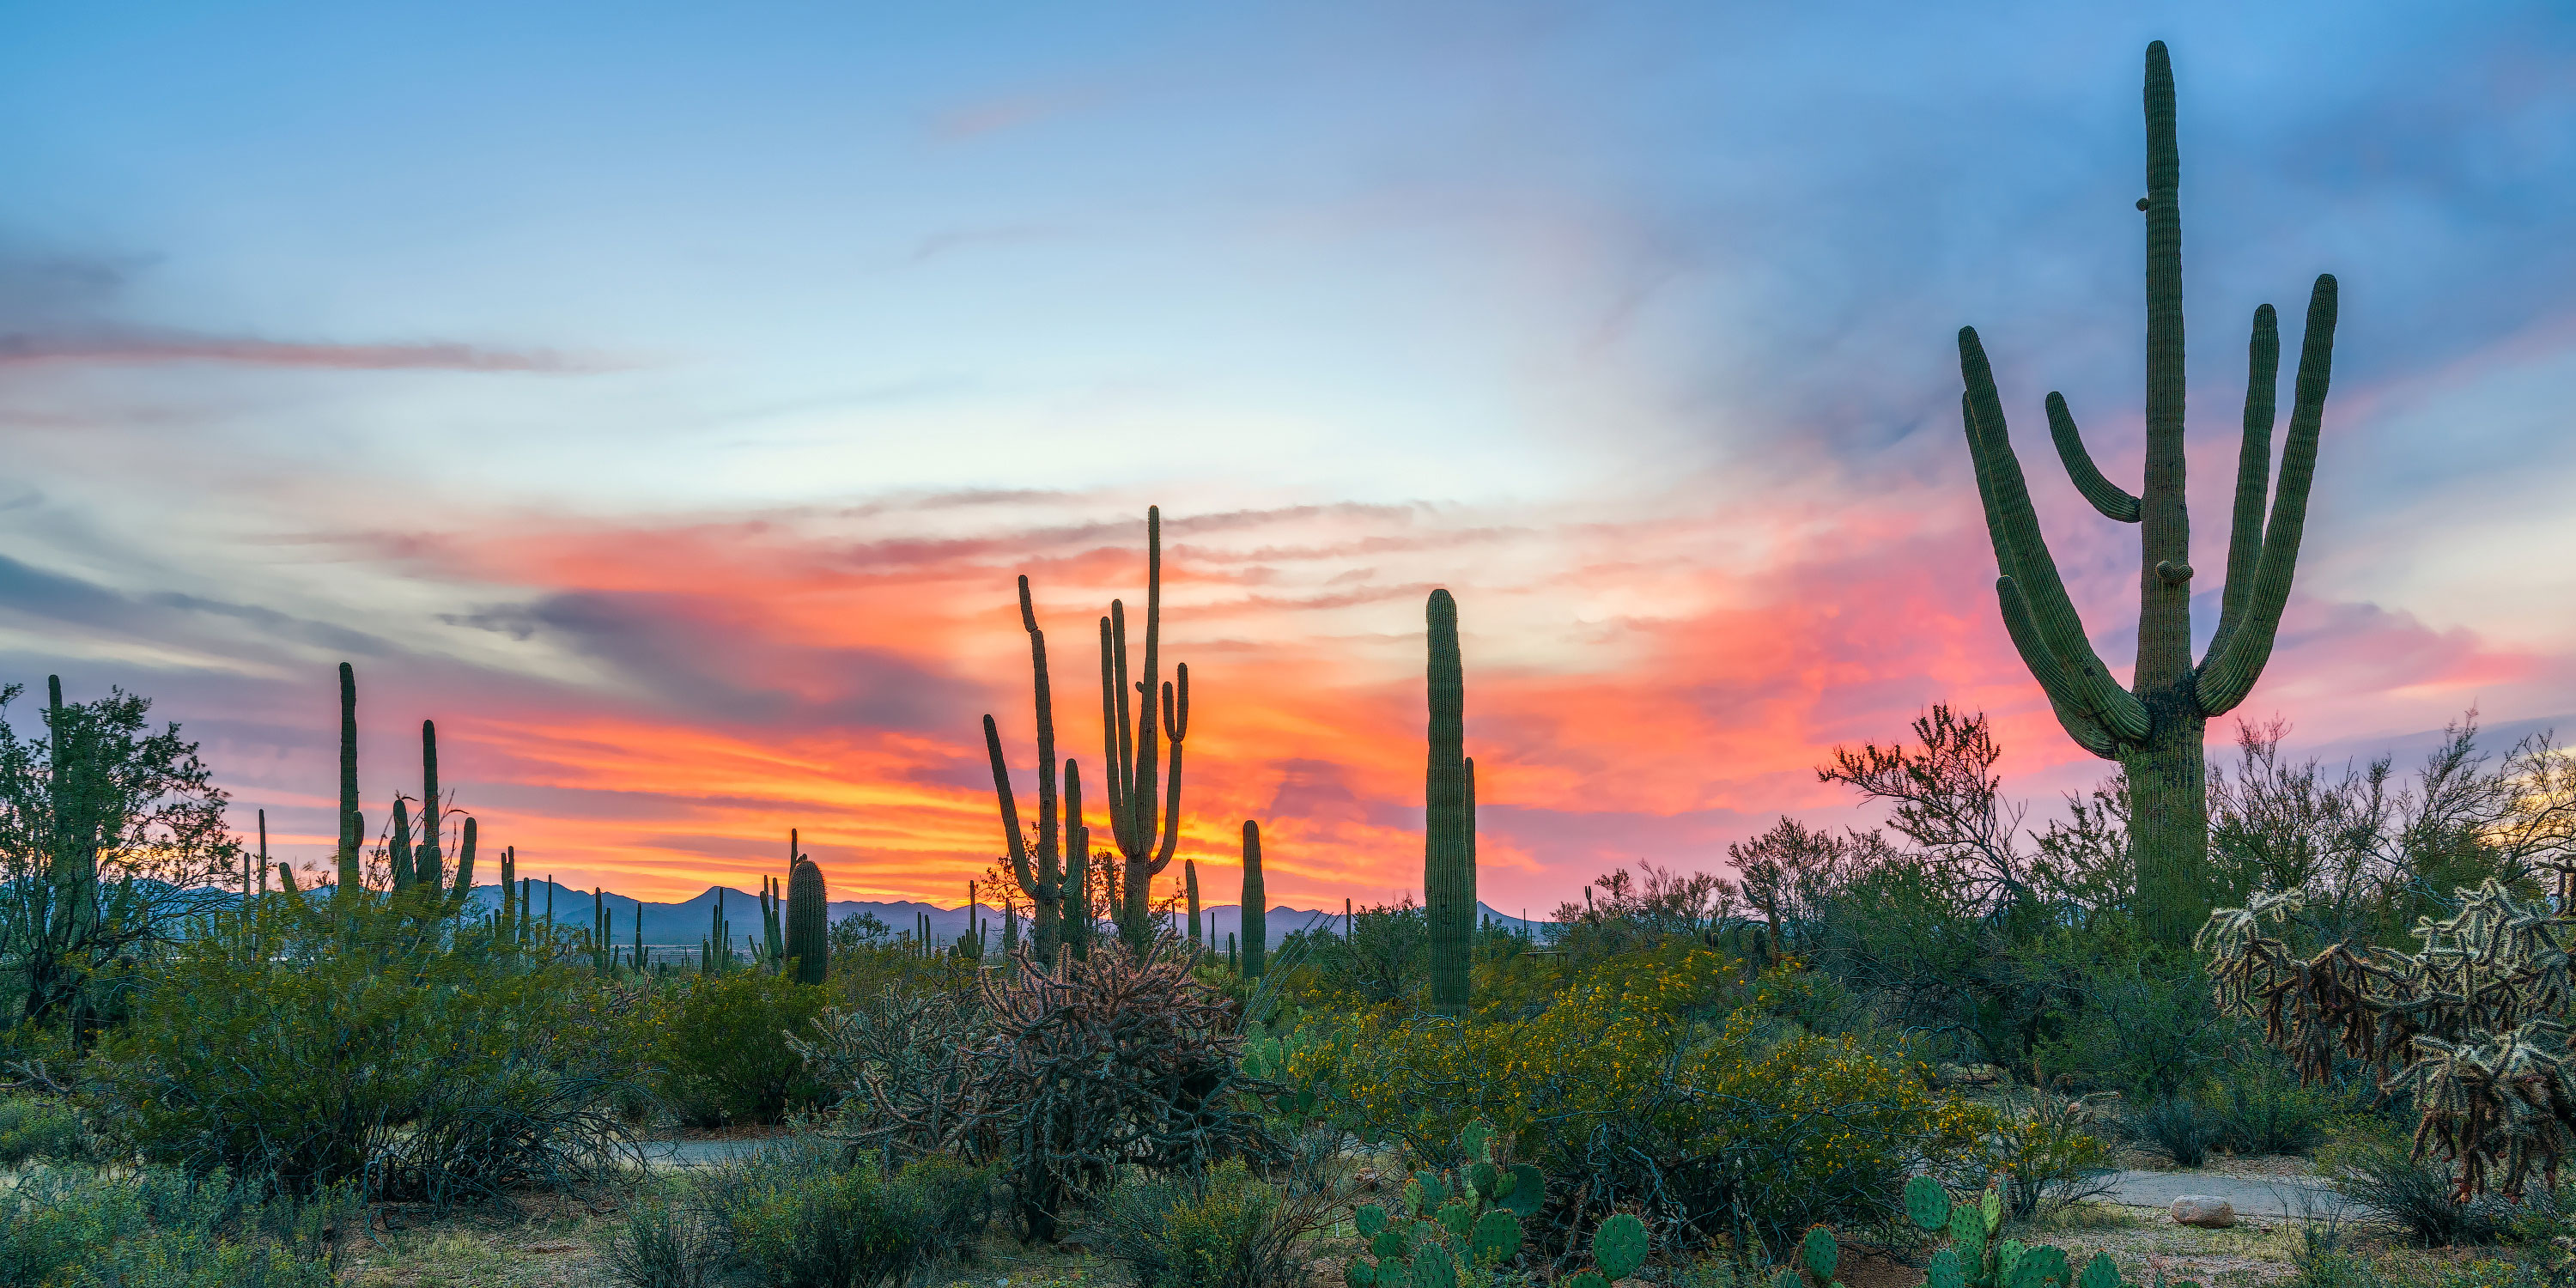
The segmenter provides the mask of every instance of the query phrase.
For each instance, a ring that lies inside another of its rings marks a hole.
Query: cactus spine
[[[1124,864],[1119,883],[1125,897],[1116,914],[1121,932],[1131,948],[1141,952],[1151,937],[1150,884],[1171,862],[1179,837],[1183,754],[1189,707],[1188,667],[1177,665],[1174,682],[1159,682],[1159,640],[1161,548],[1159,507],[1148,507],[1148,591],[1141,679],[1131,679],[1123,602],[1113,599],[1110,614],[1099,620],[1107,806],[1116,846]],[[1168,795],[1157,810],[1157,733],[1169,743]],[[1136,695],[1131,719],[1130,690]]]
[[[353,667],[348,662],[339,663],[340,706],[339,785],[338,821],[340,838],[336,856],[336,879],[334,902],[356,897],[362,888],[360,851],[363,845],[363,825],[358,797],[356,699]]]
[[[806,984],[823,983],[828,967],[827,887],[821,869],[809,856],[799,855],[788,880],[785,902],[784,950],[795,963],[795,978]]]
[[[1973,327],[1959,331],[1963,421],[1998,568],[1996,594],[2008,635],[2070,736],[2085,749],[2124,766],[2130,791],[2130,838],[2142,922],[2161,940],[2187,941],[2206,912],[2208,831],[2203,743],[2206,721],[2235,708],[2247,695],[2268,659],[2294,573],[2328,387],[2339,294],[2335,277],[2321,274],[2313,285],[2277,491],[2264,519],[2280,355],[2276,316],[2268,303],[2254,312],[2233,521],[2219,623],[2203,660],[2191,661],[2189,520],[2185,508],[2185,383],[2178,150],[2172,72],[2166,46],[2158,41],[2147,49],[2144,99],[2148,144],[2146,173],[2147,445],[2143,495],[2132,496],[2104,478],[2092,461],[2060,393],[2044,400],[2053,440],[2075,486],[2105,517],[2141,526],[2140,619],[2132,688],[2122,688],[2093,649],[2039,529],[1985,352]]]
[[[1242,882],[1239,914],[1242,936],[1241,974],[1248,979],[1263,976],[1266,966],[1266,895],[1264,889],[1259,828],[1256,821],[1246,819],[1242,826]]]
[[[1424,889],[1430,942],[1432,1003],[1437,1009],[1454,1014],[1469,1004],[1469,967],[1476,900],[1472,766],[1463,753],[1463,672],[1454,599],[1446,589],[1432,591],[1428,603],[1428,760],[1426,774],[1426,840]]]

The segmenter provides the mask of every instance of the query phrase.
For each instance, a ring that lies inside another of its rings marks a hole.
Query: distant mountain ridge
[[[694,947],[707,937],[720,892],[734,943],[738,948],[746,935],[757,942],[762,932],[758,893],[713,885],[699,895],[674,903],[647,902],[609,891],[598,899],[609,915],[613,942],[623,945],[635,940],[637,911],[641,909],[643,938],[648,947]],[[909,933],[918,914],[928,913],[934,942],[951,943],[968,927],[968,910],[914,901],[829,900],[828,919],[835,923],[863,912],[874,914],[893,934]],[[528,884],[533,911],[540,920],[546,915],[550,891],[557,925],[576,928],[589,927],[594,912],[592,891],[534,879]],[[1342,912],[1281,907],[1267,910],[1265,930],[1271,947],[1277,947],[1290,934],[1308,927],[1339,934]],[[1228,934],[1241,934],[1240,906],[1220,905],[1201,909],[1208,942],[1221,949]],[[471,910],[478,916],[499,907],[498,886],[477,885],[471,897]],[[1526,923],[1479,902],[1481,918],[1512,927],[1544,925],[1535,918]],[[1002,926],[1002,909],[979,901],[974,907],[986,919],[989,936],[998,940]],[[324,886],[310,893],[326,898],[331,887]]]

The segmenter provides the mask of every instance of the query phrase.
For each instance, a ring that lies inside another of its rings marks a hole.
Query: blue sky
[[[1775,758],[1645,773],[1573,715],[1527,748],[1531,888],[1615,855],[1661,850],[1695,861],[1776,810],[1826,807],[1794,768],[1837,740],[1892,734],[1925,701],[2017,702],[2028,782],[2054,788],[2094,771],[2049,729],[1991,619],[1957,425],[1952,330],[1974,322],[1994,354],[2054,541],[2105,652],[2126,653],[2135,549],[2072,498],[2037,436],[2040,394],[2064,388],[2113,477],[2135,476],[2140,397],[2139,58],[2149,38],[2172,44],[2181,91],[2200,563],[2218,563],[2247,316],[2337,272],[2345,306],[2302,594],[2262,706],[2321,741],[2409,734],[2471,703],[2516,722],[2576,711],[2576,575],[2566,557],[2576,189],[2576,20],[2550,5],[323,6],[0,8],[0,451],[0,553],[19,571],[0,618],[6,673],[142,688],[230,752],[244,801],[307,810],[326,721],[273,715],[351,652],[413,708],[620,712],[653,726],[822,732],[735,641],[776,635],[777,620],[677,576],[652,610],[715,628],[649,651],[596,615],[531,610],[605,588],[596,560],[687,535],[821,568],[888,567],[955,540],[1073,560],[1096,525],[1141,513],[1272,516],[1196,537],[1233,579],[1181,633],[1211,650],[1289,649],[1327,688],[1397,684],[1422,584],[1456,585],[1495,671],[1569,703],[1598,684],[1708,721],[1674,747],[1756,729]],[[1010,623],[968,645],[897,576],[840,585],[849,613],[925,616],[912,645],[852,628],[932,678],[889,683],[942,697],[867,736],[931,735],[1012,694]],[[1672,660],[1717,620],[1815,641],[1796,710],[1748,710],[1779,678]],[[1329,733],[1292,755],[1246,750],[1209,789],[1259,807]],[[1883,612],[1891,584],[1938,608],[1827,639],[1815,623]],[[666,868],[731,852],[720,839],[655,853]],[[512,804],[530,830],[573,807],[531,795]],[[1322,593],[1378,585],[1389,616]],[[650,567],[604,579],[636,597]],[[1609,801],[1642,775],[1664,794]]]

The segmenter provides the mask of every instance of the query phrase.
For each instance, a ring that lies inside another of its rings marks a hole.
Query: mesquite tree
[[[175,723],[154,732],[147,723],[148,699],[119,690],[91,703],[65,704],[59,677],[49,677],[44,738],[22,739],[4,715],[22,688],[0,686],[0,901],[0,968],[21,992],[22,1015],[39,1023],[67,1017],[87,1031],[110,1003],[122,969],[153,942],[171,937],[183,917],[204,910],[240,862],[239,844],[223,826],[227,797]]]
[[[2172,75],[2166,47],[2159,41],[2147,50],[2144,100],[2147,130],[2146,275],[2147,444],[2143,493],[2134,496],[2106,479],[2085,450],[2063,396],[2052,391],[2044,402],[2054,442],[2077,490],[2107,518],[2141,525],[2141,607],[2133,685],[2122,688],[2090,644],[2041,533],[2008,432],[1989,362],[1973,327],[1959,332],[1963,420],[1999,572],[1996,591],[2006,631],[2071,737],[2090,752],[2123,764],[2131,793],[2130,833],[2140,917],[2157,937],[2176,943],[2190,934],[2206,906],[2207,832],[2203,743],[2205,723],[2242,703],[2268,660],[2296,563],[2328,385],[2338,286],[2331,274],[2315,279],[2278,485],[2265,521],[2279,356],[2277,318],[2268,303],[2254,313],[2233,519],[2219,625],[2203,659],[2191,659],[2189,526],[2185,503],[2185,380],[2178,152]]]

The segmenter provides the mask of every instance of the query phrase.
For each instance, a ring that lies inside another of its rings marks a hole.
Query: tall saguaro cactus
[[[1120,930],[1131,948],[1141,952],[1151,936],[1150,881],[1168,867],[1179,839],[1183,748],[1189,709],[1188,665],[1176,665],[1174,681],[1158,681],[1161,547],[1159,507],[1148,507],[1148,592],[1141,678],[1131,678],[1123,601],[1113,600],[1110,614],[1099,620],[1107,806],[1118,851],[1122,856]],[[1157,811],[1157,733],[1169,744],[1168,791]],[[1131,717],[1130,689],[1136,694]]]
[[[361,888],[361,850],[364,844],[363,827],[358,793],[356,699],[353,668],[349,662],[339,663],[340,704],[339,787],[339,843],[336,855],[336,880],[333,902],[357,897]]]
[[[1200,896],[1194,861],[1184,860],[1184,882],[1188,916],[1188,937],[1194,952],[1203,946],[1202,916]]]
[[[1432,591],[1428,601],[1426,832],[1424,891],[1431,952],[1432,1005],[1443,1011],[1457,1012],[1469,1005],[1470,967],[1476,900],[1472,768],[1463,751],[1463,669],[1454,599],[1446,589]]]
[[[1065,805],[1065,852],[1067,860],[1062,889],[1062,913],[1059,924],[1060,941],[1076,957],[1086,958],[1096,929],[1091,910],[1090,876],[1093,866],[1077,761],[1068,758],[1064,763]],[[1052,969],[1057,958],[1040,953],[1041,965]]]
[[[2144,101],[2147,132],[2146,275],[2147,444],[2143,492],[2133,496],[2104,477],[2085,449],[2063,396],[2051,391],[2044,404],[2055,445],[2078,491],[2107,518],[2141,525],[2140,617],[2133,685],[2124,689],[2095,654],[2044,541],[2013,449],[1989,362],[1973,327],[1959,331],[1965,429],[1999,571],[1996,592],[2007,633],[2071,737],[2090,752],[2124,765],[2131,795],[2130,849],[2136,867],[2138,912],[2152,934],[2169,943],[2187,941],[2207,910],[2207,835],[2203,742],[2205,724],[2244,700],[2268,659],[2293,578],[2328,387],[2338,298],[2336,278],[2321,274],[2312,289],[2278,487],[2265,520],[2279,356],[2276,314],[2268,303],[2254,312],[2233,519],[2219,623],[2208,651],[2196,665],[2191,658],[2189,527],[2185,504],[2185,380],[2178,152],[2172,72],[2166,47],[2158,41],[2147,50]]]
[[[1036,622],[1028,579],[1024,575],[1018,578],[1019,607],[1031,648],[1038,755],[1038,831],[1034,868],[1021,830],[995,719],[989,714],[984,717],[984,729],[1006,843],[1009,869],[1022,894],[1031,899],[1035,954],[1040,962],[1051,962],[1059,935],[1058,923],[1066,886],[1059,860],[1055,736],[1049,671],[1044,634]]]
[[[443,881],[441,840],[442,816],[439,793],[437,752],[434,722],[425,719],[422,723],[423,796],[419,820],[419,835],[413,867],[414,881],[425,888],[429,897],[434,900],[440,896]]]

